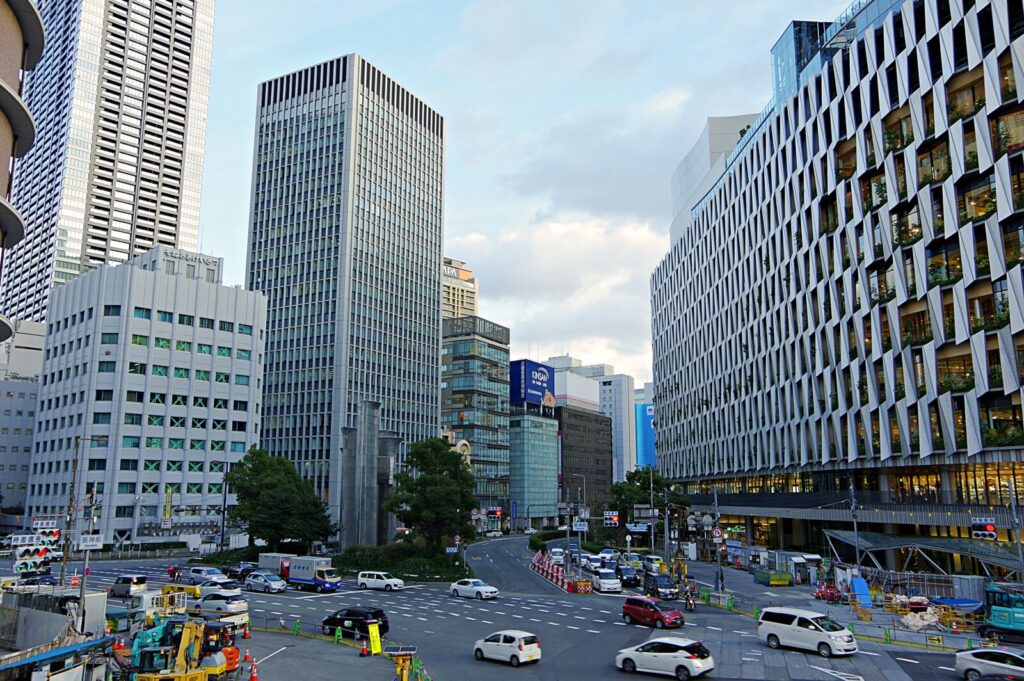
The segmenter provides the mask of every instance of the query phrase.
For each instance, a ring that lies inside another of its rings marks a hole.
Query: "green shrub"
[[[467,567],[461,564],[461,556],[458,560],[460,564],[456,566],[456,556],[445,554],[431,554],[424,546],[411,542],[397,542],[385,546],[377,547],[354,546],[347,549],[344,553],[333,558],[333,565],[344,575],[354,575],[361,571],[368,570],[388,571],[399,578],[422,582],[448,582],[465,577],[467,573]]]
[[[547,543],[541,538],[541,534],[539,533],[530,536],[528,544],[531,551],[539,551],[544,549]]]

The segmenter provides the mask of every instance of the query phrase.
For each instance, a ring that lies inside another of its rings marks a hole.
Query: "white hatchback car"
[[[673,676],[678,679],[686,679],[701,676],[713,670],[715,663],[710,651],[700,642],[686,638],[667,636],[650,639],[639,645],[619,650],[615,659],[616,667],[628,673],[639,671]]]
[[[522,662],[539,662],[541,658],[541,646],[537,637],[531,633],[519,630],[504,630],[492,634],[483,639],[477,640],[474,645],[474,655],[477,660],[492,659],[507,661],[514,667],[518,667]]]
[[[279,576],[261,572],[250,572],[245,579],[244,586],[246,590],[268,593],[272,593],[283,592],[287,590],[287,583],[282,579]]]
[[[497,599],[500,591],[496,588],[487,584],[481,580],[467,578],[451,583],[449,589],[453,597],[463,597],[476,598],[481,600],[488,599]]]
[[[537,528],[530,527],[526,528],[523,532],[524,535],[530,535],[537,534],[538,532]]]
[[[985,649],[963,650],[956,653],[955,669],[957,674],[968,681],[973,681],[986,674],[1011,675],[1015,678],[1024,672],[1024,651],[1002,646],[995,648]]]
[[[378,589],[390,592],[391,591],[404,589],[404,581],[386,572],[378,572],[366,571],[358,573],[357,580],[357,584],[360,589]]]
[[[485,537],[492,538],[499,538],[504,536],[501,530],[490,530],[485,533]]]
[[[203,610],[223,612],[234,614],[248,612],[248,602],[240,595],[225,593],[211,593],[198,599],[194,604],[199,610]]]
[[[593,585],[594,590],[601,592],[621,592],[622,588],[621,582],[614,571],[605,569],[598,569],[594,572]]]
[[[234,596],[241,595],[242,590],[240,586],[236,581],[228,579],[208,579],[198,585],[200,597],[215,593],[221,593]]]

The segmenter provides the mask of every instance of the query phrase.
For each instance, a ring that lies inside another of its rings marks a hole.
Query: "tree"
[[[311,483],[300,476],[292,463],[283,458],[271,456],[264,450],[253,447],[224,477],[230,488],[237,496],[237,506],[230,511],[229,517],[247,530],[251,546],[256,538],[264,539],[274,550],[287,540],[310,544],[316,540],[322,540],[336,532],[336,528],[330,521],[325,503],[315,492]]]
[[[405,460],[407,468],[395,475],[395,486],[384,505],[385,509],[393,513],[416,537],[421,537],[430,550],[439,552],[444,539],[459,534],[469,539],[474,533],[471,521],[471,511],[476,505],[473,474],[463,456],[454,450],[445,439],[434,438],[411,444]]]
[[[663,512],[665,504],[665,496],[667,491],[669,505],[689,507],[689,497],[675,491],[671,480],[661,475],[651,467],[629,471],[624,482],[614,483],[611,488],[607,509],[617,511],[620,516],[620,525],[612,533],[619,544],[623,543],[626,532],[625,524],[632,515],[632,507],[637,504],[649,505],[653,501],[654,507]]]

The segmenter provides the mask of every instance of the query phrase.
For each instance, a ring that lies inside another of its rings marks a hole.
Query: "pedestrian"
[[[167,572],[169,581],[176,581],[175,576],[176,571],[176,567],[172,565],[167,568]]]

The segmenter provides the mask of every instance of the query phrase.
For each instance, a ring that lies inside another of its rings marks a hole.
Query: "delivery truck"
[[[331,592],[337,590],[340,585],[340,578],[331,564],[331,559],[326,557],[307,556],[293,557],[282,561],[281,575],[288,583],[303,589],[314,589],[320,592]]]
[[[294,554],[282,553],[259,553],[258,568],[262,571],[268,571],[275,575],[279,575],[283,576],[282,569],[282,563],[297,556]]]

